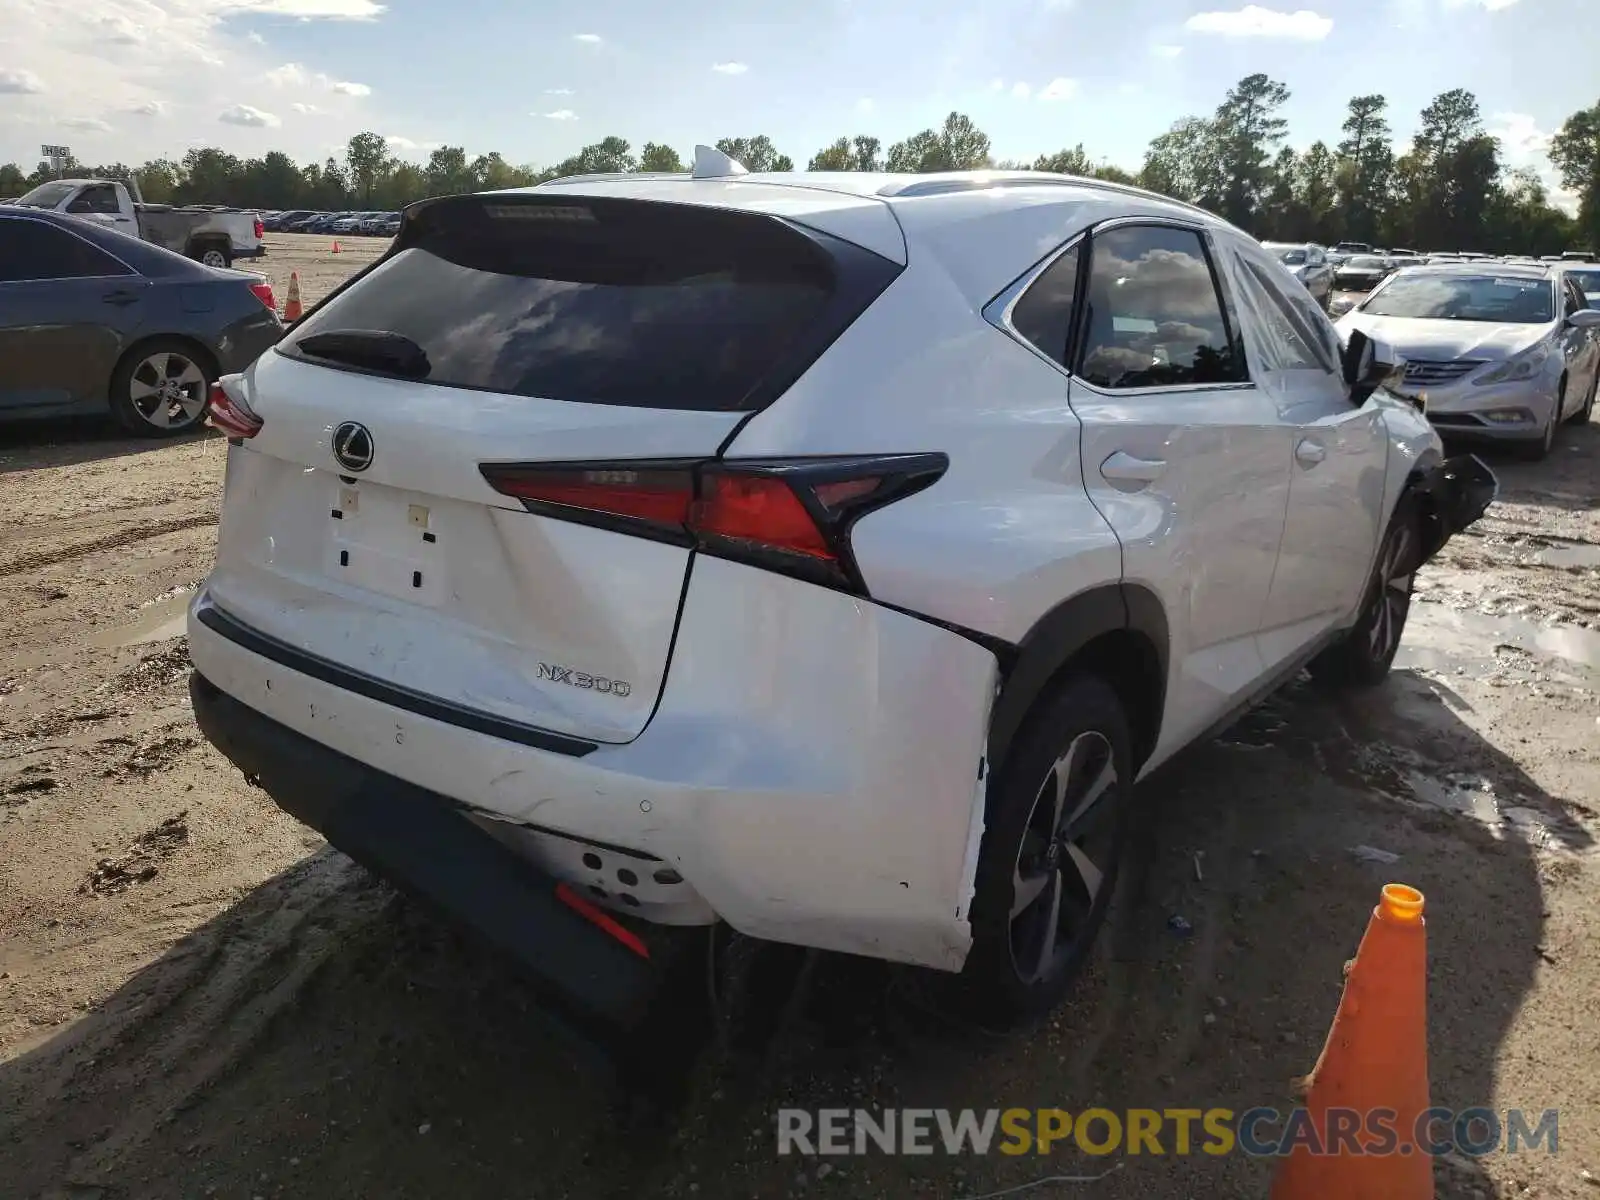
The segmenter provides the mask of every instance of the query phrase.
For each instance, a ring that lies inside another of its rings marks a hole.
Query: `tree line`
[[[1062,172],[1134,184],[1208,208],[1261,238],[1322,241],[1356,240],[1392,247],[1550,253],[1575,246],[1600,247],[1600,102],[1569,117],[1548,150],[1564,186],[1580,197],[1576,218],[1553,206],[1543,180],[1531,169],[1508,169],[1500,142],[1485,129],[1477,98],[1465,88],[1441,93],[1422,111],[1417,134],[1403,151],[1396,147],[1384,95],[1352,97],[1337,145],[1317,141],[1302,152],[1287,144],[1288,126],[1281,114],[1290,90],[1264,74],[1252,74],[1233,86],[1212,115],[1184,117],[1151,141],[1137,172],[1091,158],[1081,144],[1026,162],[994,160],[989,137],[963,113],[887,147],[869,135],[841,137],[806,160],[809,171],[878,171],[929,172],[993,167]],[[428,196],[534,184],[565,175],[611,172],[675,172],[689,169],[673,147],[648,141],[636,152],[622,136],[607,136],[553,166],[514,165],[495,152],[470,157],[460,146],[440,146],[421,164],[397,157],[384,137],[365,131],[352,137],[342,158],[299,164],[280,151],[245,160],[216,147],[193,148],[179,161],[156,159],[139,166],[70,164],[72,172],[137,181],[146,202],[216,204],[270,209],[393,210]],[[796,163],[765,135],[721,139],[716,146],[754,171],[793,171]],[[28,174],[15,164],[0,165],[0,196],[15,196],[54,176],[48,162]]]

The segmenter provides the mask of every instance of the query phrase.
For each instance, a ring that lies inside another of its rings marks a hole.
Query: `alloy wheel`
[[[161,351],[148,356],[134,368],[129,381],[129,398],[134,409],[143,420],[155,427],[165,429],[187,426],[201,417],[207,397],[206,377],[199,365],[182,354],[171,351]]]
[[[1012,962],[1018,978],[1031,984],[1046,979],[1071,956],[1079,940],[1094,933],[1094,910],[1106,884],[1116,848],[1114,810],[1120,799],[1114,747],[1105,735],[1092,731],[1079,734],[1049,769],[1038,791],[1023,834],[1014,869],[1009,933]]]
[[[1413,572],[1410,568],[1414,533],[1409,523],[1400,522],[1393,527],[1381,554],[1377,576],[1378,589],[1373,601],[1375,608],[1370,618],[1369,651],[1374,660],[1386,662],[1397,650],[1411,602]]]

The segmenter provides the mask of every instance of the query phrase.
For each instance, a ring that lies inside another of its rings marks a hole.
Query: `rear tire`
[[[1311,661],[1307,669],[1318,682],[1337,687],[1372,687],[1386,679],[1398,650],[1412,599],[1412,590],[1421,544],[1421,524],[1416,510],[1408,505],[1395,513],[1383,538],[1356,623],[1339,640]]]
[[[156,438],[180,435],[198,427],[205,417],[205,403],[218,372],[207,354],[180,338],[156,338],[138,345],[125,355],[112,375],[109,394],[111,413],[122,427],[136,436]]]
[[[1127,717],[1115,691],[1097,676],[1071,677],[1034,712],[1015,741],[1004,765],[989,781],[985,833],[979,858],[972,912],[973,945],[960,981],[962,996],[973,1014],[990,1026],[1007,1027],[1037,1019],[1059,1005],[1080,972],[1104,920],[1128,846],[1133,790],[1132,740]]]
[[[216,246],[208,246],[201,250],[198,256],[198,261],[207,266],[217,268],[231,268],[232,256],[229,249]]]

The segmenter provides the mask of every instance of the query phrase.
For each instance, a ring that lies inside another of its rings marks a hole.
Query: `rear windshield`
[[[837,317],[840,264],[817,239],[769,217],[701,207],[554,195],[460,198],[415,213],[392,256],[308,316],[283,347],[290,354],[313,333],[378,331],[411,339],[426,357],[426,382],[533,397],[652,408],[735,411],[760,406],[761,383],[774,374],[795,376],[794,357],[821,353],[815,339]],[[861,250],[886,270],[873,295],[892,278],[893,265]]]

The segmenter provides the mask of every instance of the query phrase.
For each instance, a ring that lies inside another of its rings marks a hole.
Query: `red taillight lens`
[[[250,284],[250,290],[263,304],[269,311],[277,312],[277,305],[275,296],[270,283],[263,281],[262,282]]]
[[[253,230],[255,238],[259,239],[264,236],[264,223],[260,217],[257,217],[254,222]]]
[[[482,469],[492,486],[502,493],[538,505],[552,505],[667,527],[686,526],[694,499],[694,480],[691,468],[658,468],[498,468],[487,466]]]
[[[702,498],[690,513],[690,529],[698,535],[735,539],[768,548],[833,560],[837,556],[809,511],[786,481],[775,476],[710,473],[705,478]]]
[[[207,404],[207,422],[232,439],[247,439],[256,435],[265,423],[240,400],[235,399],[220,381],[212,385]]]
[[[497,492],[520,499],[531,511],[702,549],[708,553],[777,570],[833,587],[864,591],[849,550],[848,529],[864,513],[918,491],[937,480],[949,463],[942,454],[910,454],[841,459],[573,464],[482,464],[482,475]]]

